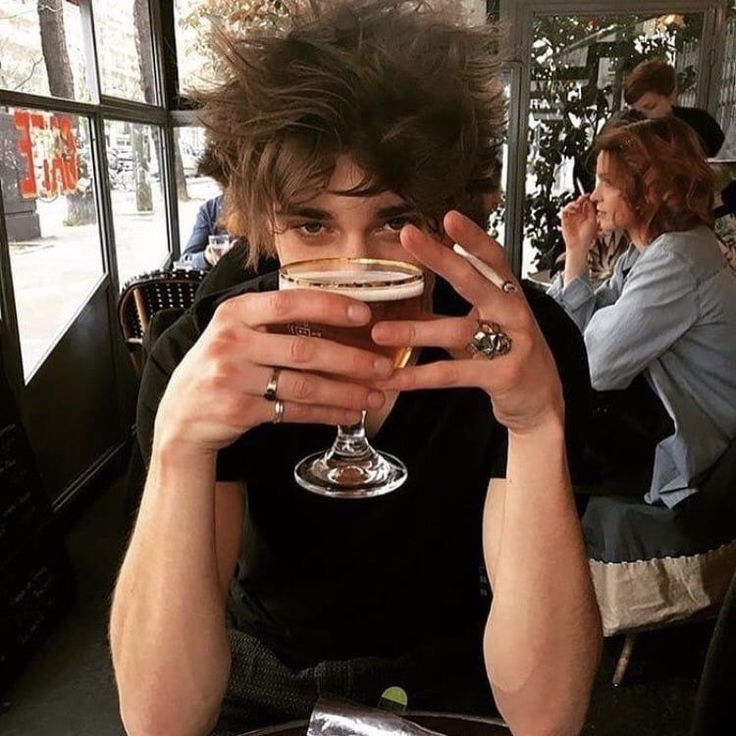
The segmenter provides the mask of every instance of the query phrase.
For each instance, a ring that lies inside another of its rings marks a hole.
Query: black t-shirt
[[[506,431],[493,418],[489,397],[479,389],[403,392],[372,443],[376,448],[395,454],[407,464],[410,479],[401,488],[385,496],[357,501],[338,501],[311,494],[297,486],[292,475],[295,463],[310,452],[327,449],[336,434],[334,426],[271,424],[256,427],[218,455],[218,480],[244,480],[247,491],[242,547],[231,595],[231,609],[237,627],[262,639],[289,664],[303,667],[325,659],[343,659],[365,655],[396,656],[433,639],[478,634],[488,606],[480,586],[482,509],[489,478],[505,471]],[[251,290],[269,290],[276,287],[275,274],[269,274],[222,294],[205,296],[157,341],[145,368],[139,400],[138,433],[145,458],[149,456],[155,412],[171,373],[204,329],[218,303],[229,296]],[[580,333],[555,302],[539,292],[529,291],[527,295],[552,346],[567,393],[568,424],[579,428],[585,411],[587,363]],[[446,314],[466,314],[468,306],[441,281],[435,291],[435,311]],[[446,357],[440,350],[423,350],[419,362],[428,362]]]
[[[673,115],[689,125],[699,136],[702,142],[707,157],[715,157],[723,144],[725,136],[717,121],[706,111],[698,108],[673,106]]]

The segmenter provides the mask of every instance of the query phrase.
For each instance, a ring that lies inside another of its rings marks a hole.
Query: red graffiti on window
[[[71,120],[67,116],[19,110],[14,113],[14,123],[20,133],[19,150],[26,163],[25,175],[20,184],[21,196],[25,198],[37,198],[40,193],[46,195],[70,194],[76,192],[79,178],[78,156],[75,133]]]

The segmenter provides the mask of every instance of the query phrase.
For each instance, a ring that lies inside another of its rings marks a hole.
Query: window
[[[118,0],[114,2],[95,0],[93,4],[98,48],[102,93],[111,96],[152,104],[158,103],[155,92],[151,27],[148,0]]]
[[[86,57],[82,40],[82,23],[78,3],[67,0],[47,0],[43,3],[27,0],[4,0],[0,6],[0,88],[20,92],[85,101],[91,100],[86,67],[90,60]]]
[[[78,116],[38,110],[10,109],[0,112],[0,174],[24,372],[26,382],[87,299],[103,275],[103,267],[91,161],[89,120]]]
[[[218,184],[211,178],[198,175],[197,164],[204,151],[204,129],[196,127],[175,128],[175,143],[177,190],[181,251],[183,252],[191,235],[199,208],[208,200],[221,194],[221,190]]]
[[[129,279],[142,273],[160,268],[164,265],[168,255],[166,220],[161,179],[161,131],[155,126],[115,121],[105,121],[105,134],[108,155],[107,168],[110,183],[120,287]]]

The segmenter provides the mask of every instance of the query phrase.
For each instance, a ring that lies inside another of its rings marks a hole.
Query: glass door
[[[513,76],[510,129],[511,157],[507,195],[506,242],[516,271],[544,283],[553,260],[560,249],[559,211],[587,185],[585,159],[594,138],[608,119],[626,107],[622,89],[623,77],[641,60],[654,57],[665,58],[677,71],[680,105],[697,105],[715,112],[716,102],[708,96],[716,56],[712,44],[714,28],[723,22],[722,2],[650,2],[605,4],[598,2],[542,2],[522,0],[507,5],[506,14],[519,32],[511,48]]]

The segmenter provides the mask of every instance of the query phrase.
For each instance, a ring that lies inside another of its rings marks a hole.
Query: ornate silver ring
[[[512,340],[510,336],[503,331],[497,323],[487,322],[482,320],[478,320],[478,328],[467,347],[467,349],[473,356],[480,355],[486,359],[491,360],[509,353],[512,347]]]

